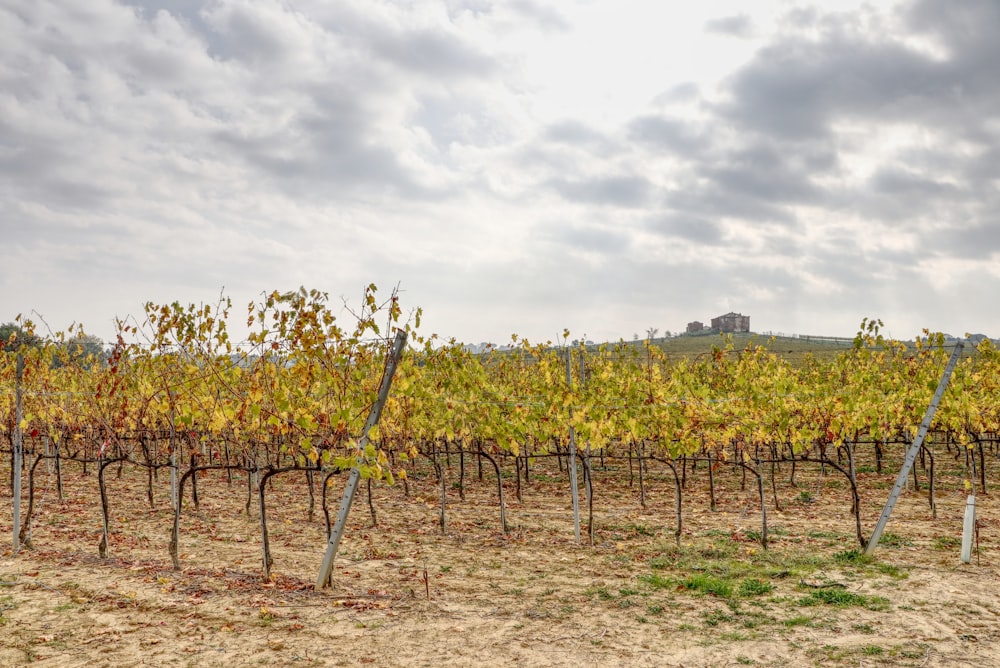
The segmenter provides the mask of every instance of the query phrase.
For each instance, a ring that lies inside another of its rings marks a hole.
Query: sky
[[[315,288],[329,293],[335,311],[373,282],[385,296],[397,285],[404,312],[423,309],[421,331],[467,342],[508,342],[513,333],[540,342],[563,334],[602,342],[670,331],[732,311],[749,315],[752,331],[853,336],[864,317],[881,318],[889,335],[909,339],[924,330],[1000,336],[1000,9],[996,0],[651,2],[647,0],[0,0],[0,323],[23,314],[60,331],[75,321],[105,340],[113,336],[115,318],[142,318],[144,302],[215,303],[222,292],[234,301],[237,326],[243,306],[272,290]]]

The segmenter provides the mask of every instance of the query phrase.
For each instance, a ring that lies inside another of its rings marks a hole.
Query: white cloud
[[[652,326],[671,330],[731,309],[751,314],[755,329],[851,335],[862,316],[879,316],[904,337],[930,329],[1000,333],[991,298],[997,292],[1000,95],[993,84],[1000,47],[990,29],[998,13],[992,1],[930,2],[726,2],[690,4],[595,0],[551,6],[532,1],[340,2],[101,0],[69,6],[52,0],[2,0],[0,4],[0,170],[4,319],[37,309],[57,328],[78,320],[107,337],[113,316],[140,312],[143,301],[213,301],[223,285],[237,302],[302,284],[351,297],[365,284],[402,285],[406,305],[425,307],[427,327],[468,341],[503,340],[514,330],[537,340],[555,337],[565,327],[594,339],[615,339]]]

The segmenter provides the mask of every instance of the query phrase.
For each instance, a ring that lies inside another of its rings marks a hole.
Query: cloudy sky
[[[0,323],[35,311],[56,330],[78,321],[100,337],[111,337],[115,316],[141,315],[143,302],[213,302],[222,289],[240,305],[271,289],[317,288],[355,301],[366,283],[400,287],[404,308],[423,307],[423,329],[469,342],[506,341],[513,332],[535,340],[556,339],[564,328],[593,340],[629,339],[651,327],[672,331],[732,310],[749,315],[753,330],[853,336],[863,316],[880,317],[894,336],[908,339],[923,329],[1000,334],[1000,4],[993,0],[857,2],[574,0],[0,0]]]

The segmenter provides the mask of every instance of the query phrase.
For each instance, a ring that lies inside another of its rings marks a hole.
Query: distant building
[[[698,333],[704,331],[706,328],[702,322],[698,321],[694,321],[687,324],[686,329],[686,333]]]
[[[750,332],[750,317],[733,312],[711,319],[711,329],[724,333],[733,333]]]

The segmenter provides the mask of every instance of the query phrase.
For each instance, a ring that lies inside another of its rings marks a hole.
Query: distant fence
[[[778,332],[762,332],[761,334],[767,336],[772,336],[778,338],[784,338],[810,342],[829,343],[844,345],[852,345],[854,341],[854,337],[840,337],[819,335],[797,334],[793,334]]]

